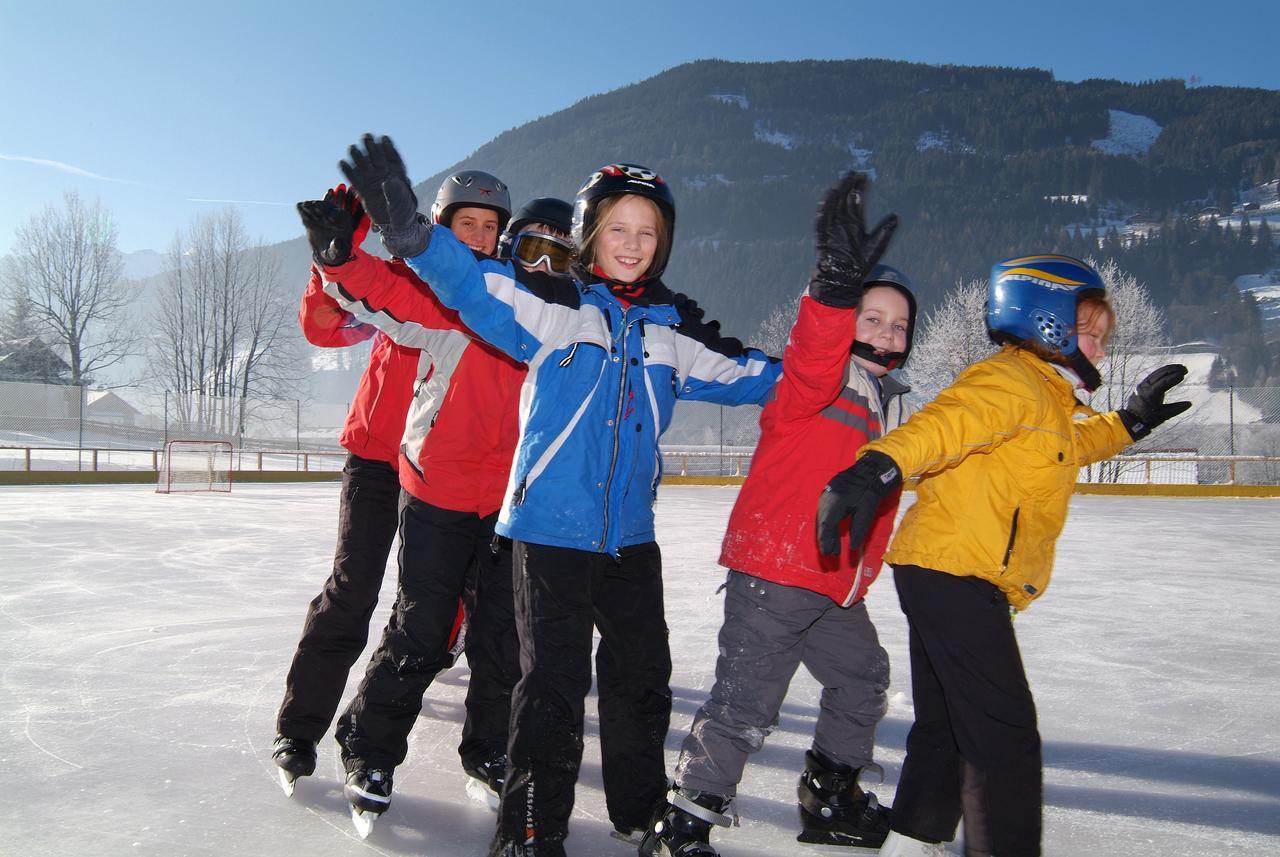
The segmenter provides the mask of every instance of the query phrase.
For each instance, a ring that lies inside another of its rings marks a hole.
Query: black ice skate
[[[857,784],[859,770],[835,761],[816,750],[806,751],[804,774],[800,777],[798,789],[800,818],[802,831],[797,838],[802,843],[868,848],[879,848],[889,833],[889,809],[879,805],[874,794],[863,791]]]
[[[343,794],[351,804],[353,823],[362,839],[370,835],[375,821],[390,805],[392,789],[392,771],[373,768],[361,768],[353,771],[348,774]]]
[[[640,843],[639,854],[643,857],[718,857],[718,852],[708,843],[711,825],[729,826],[732,820],[726,813],[731,802],[731,797],[677,787],[668,795],[668,803],[662,808]]]
[[[487,853],[486,857],[565,857],[563,841],[553,841],[517,842],[503,838],[499,832],[494,838]]]
[[[285,794],[291,797],[294,791],[294,783],[297,778],[313,774],[316,766],[316,742],[291,738],[278,734],[273,744],[272,759],[278,767],[279,782]]]
[[[480,763],[464,761],[463,766],[468,778],[466,789],[468,796],[475,800],[485,803],[492,809],[496,811],[499,807],[501,791],[505,781],[507,758],[504,754]]]

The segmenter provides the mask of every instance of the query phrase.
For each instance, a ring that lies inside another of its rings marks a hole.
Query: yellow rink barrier
[[[1207,485],[1167,484],[1077,483],[1074,494],[1083,495],[1146,496],[1179,497],[1280,497],[1280,485]],[[664,475],[662,485],[715,485],[724,486],[741,485],[746,479],[740,476],[669,475]],[[914,483],[910,483],[907,490],[914,490]]]

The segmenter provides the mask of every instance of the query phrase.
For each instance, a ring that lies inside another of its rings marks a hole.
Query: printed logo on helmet
[[[1086,285],[1083,281],[1074,280],[1054,274],[1044,270],[1025,267],[1019,267],[1007,271],[1001,274],[999,282],[1012,281],[1028,281],[1040,286],[1056,290],[1070,291],[1079,286]]]

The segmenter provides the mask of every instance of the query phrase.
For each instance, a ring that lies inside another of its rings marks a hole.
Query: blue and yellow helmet
[[[997,263],[991,270],[987,308],[987,327],[989,335],[997,343],[1038,343],[1050,351],[1060,353],[1063,363],[1077,373],[1088,389],[1093,390],[1102,384],[1097,370],[1080,352],[1075,330],[1078,304],[1086,298],[1106,298],[1105,285],[1096,270],[1078,259],[1061,255],[1030,255],[1010,258]]]

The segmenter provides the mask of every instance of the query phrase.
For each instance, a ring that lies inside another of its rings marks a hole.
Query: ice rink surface
[[[322,742],[318,771],[286,799],[277,786],[269,750],[286,672],[306,606],[327,576],[336,530],[337,484],[237,485],[231,495],[157,495],[144,486],[0,488],[0,707],[4,785],[0,790],[0,855],[33,855],[428,855],[482,855],[492,833],[494,813],[467,797],[457,755],[467,671],[464,661],[433,683],[397,779],[393,804],[367,841],[357,839],[348,817],[335,743]],[[1073,855],[1278,855],[1280,844],[1280,500],[1119,498],[1075,497],[1049,592],[1015,623],[1038,706],[1045,747],[1045,855]],[[658,508],[673,656],[674,715],[667,743],[669,762],[712,683],[720,614],[718,548],[736,488],[664,486]],[[824,854],[796,841],[795,785],[816,713],[817,686],[800,671],[773,735],[748,767],[737,804],[742,826],[713,834],[724,857]],[[889,712],[877,736],[886,782],[870,787],[891,804],[912,714],[904,624],[888,570],[867,599],[894,668]],[[636,850],[612,838],[603,805],[593,702],[589,700],[586,752],[567,851],[583,857],[625,857]],[[376,641],[394,592],[394,560],[370,636]]]

